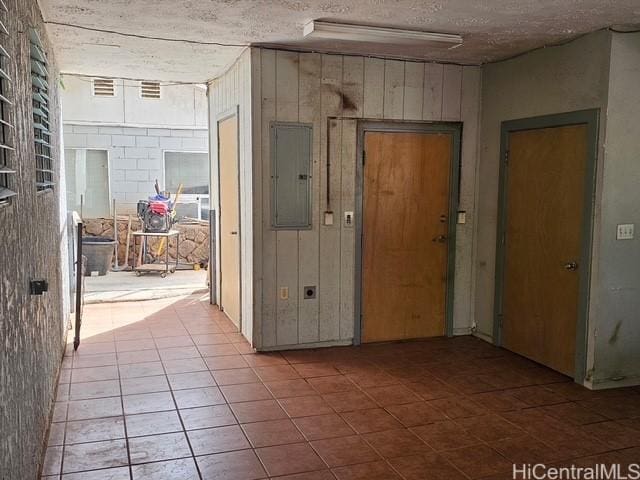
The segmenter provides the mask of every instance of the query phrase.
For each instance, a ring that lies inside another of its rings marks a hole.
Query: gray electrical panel
[[[271,124],[271,166],[272,188],[271,214],[273,227],[279,229],[307,229],[311,227],[311,198],[312,134],[312,126],[307,124],[275,122]]]

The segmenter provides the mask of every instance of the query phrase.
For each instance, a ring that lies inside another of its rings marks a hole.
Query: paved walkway
[[[44,469],[45,478],[70,480],[185,479],[246,480],[279,477],[298,480],[403,479],[511,479],[512,463],[541,462],[558,465],[637,462],[640,458],[640,388],[592,392],[570,382],[566,377],[471,337],[357,347],[256,354],[223,314],[207,304],[206,295],[133,303],[87,305],[82,345],[76,354],[70,348],[64,361]]]
[[[84,298],[85,304],[123,302],[151,300],[184,296],[207,291],[207,272],[203,269],[198,271],[192,270],[179,270],[165,278],[156,273],[149,273],[138,276],[133,272],[110,272],[104,276],[97,276],[85,277],[84,281],[85,289]]]

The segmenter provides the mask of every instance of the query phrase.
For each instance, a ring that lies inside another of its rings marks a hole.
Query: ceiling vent
[[[113,79],[93,79],[93,92],[94,96],[107,97],[115,97],[115,84]]]
[[[161,87],[159,82],[142,81],[140,84],[140,93],[142,98],[155,99],[161,99]]]

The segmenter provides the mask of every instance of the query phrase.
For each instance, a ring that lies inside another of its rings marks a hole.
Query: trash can
[[[115,240],[107,237],[89,236],[82,238],[83,249],[83,256],[87,258],[86,268],[84,271],[84,276],[91,276],[92,272],[98,271],[99,276],[105,276],[111,267],[115,246]]]

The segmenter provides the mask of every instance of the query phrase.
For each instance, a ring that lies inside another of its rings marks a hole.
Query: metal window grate
[[[10,35],[7,28],[10,13],[4,1],[0,0],[0,203],[7,203],[10,198],[16,195],[15,191],[11,189],[15,173],[10,164],[15,160],[14,149],[14,127],[12,123],[13,96],[11,72],[13,71],[12,64],[12,58],[10,54]]]
[[[140,93],[142,98],[157,99],[161,99],[161,87],[159,82],[141,81],[140,84]]]
[[[54,185],[54,173],[51,154],[51,140],[49,102],[48,63],[42,42],[36,30],[32,28],[29,33],[30,37],[32,93],[35,150],[36,190],[41,191],[53,189]]]
[[[111,97],[115,97],[115,83],[113,79],[93,79],[93,96]]]

